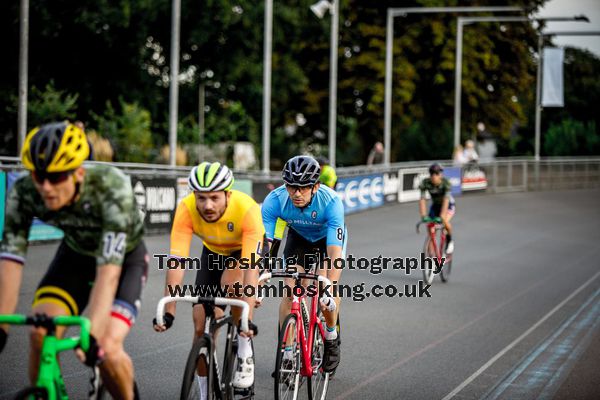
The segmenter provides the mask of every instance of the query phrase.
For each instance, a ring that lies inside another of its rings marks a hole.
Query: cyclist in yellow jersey
[[[321,168],[321,172],[319,177],[319,181],[330,188],[335,190],[337,183],[338,178],[334,168],[330,164],[328,159],[324,157],[317,157],[316,159],[319,164]]]
[[[236,283],[257,287],[258,270],[252,268],[240,269],[239,260],[258,259],[264,233],[260,207],[252,198],[244,193],[231,189],[235,178],[228,167],[217,162],[213,163],[203,162],[190,172],[188,183],[193,192],[184,198],[177,207],[171,234],[170,257],[189,258],[191,242],[194,234],[202,239],[204,247],[196,277],[196,285],[216,287],[226,285],[230,288]],[[254,364],[252,347],[250,342],[253,332],[241,332],[239,337],[238,358],[238,369],[234,372],[233,385],[239,388],[249,388],[254,383]],[[203,335],[206,315],[204,308],[195,306],[193,312],[196,337]],[[169,295],[168,285],[174,286],[182,284],[184,269],[169,269],[166,278],[165,294]],[[165,311],[165,325],[159,326],[155,324],[155,330],[162,332],[172,325],[176,310],[176,302],[167,304]],[[200,365],[198,371],[198,382],[201,393],[206,393],[207,383],[205,365]],[[254,297],[244,298],[250,304],[250,310],[254,309]],[[224,312],[216,307],[215,316],[220,317]],[[233,309],[234,318],[239,319],[238,310]],[[236,260],[232,268],[228,266],[231,260]],[[257,327],[249,321],[255,332]]]

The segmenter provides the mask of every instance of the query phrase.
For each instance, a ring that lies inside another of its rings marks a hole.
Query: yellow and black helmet
[[[233,173],[231,171],[227,166],[218,162],[211,163],[207,162],[203,162],[191,169],[188,181],[189,188],[193,191],[198,192],[228,191],[232,188],[234,181]]]
[[[68,122],[56,122],[37,127],[30,131],[26,138],[21,155],[23,165],[29,170],[42,171],[49,173],[69,171],[78,168],[89,157],[90,149],[85,133],[82,129]]]

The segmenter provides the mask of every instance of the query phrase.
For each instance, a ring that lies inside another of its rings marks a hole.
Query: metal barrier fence
[[[507,157],[479,163],[479,167],[484,171],[487,178],[487,191],[492,193],[518,191],[566,189],[595,188],[600,186],[600,157],[553,157],[543,158],[538,162],[528,157]],[[118,167],[132,175],[170,178],[187,176],[191,167],[180,166],[174,167],[162,164],[120,163],[109,163]],[[396,172],[403,169],[426,167],[435,161],[394,162],[388,166],[383,165],[342,167],[335,169],[339,178],[352,177],[371,174]],[[281,176],[280,171],[272,171],[268,174],[258,171],[234,171],[236,179],[248,179],[257,184],[264,184],[280,182]],[[15,157],[0,157],[0,170],[11,171],[17,171],[22,169],[19,158]],[[438,160],[443,166],[453,166],[452,160]]]
[[[492,161],[452,168],[452,162],[448,160],[438,161],[447,168],[445,173],[451,184],[453,194],[470,191],[494,193],[521,191],[600,188],[600,157],[552,157],[537,162],[530,158],[502,158]],[[347,214],[394,203],[415,201],[420,198],[419,186],[422,180],[428,176],[428,167],[433,161],[395,163],[390,165],[358,166],[337,169],[338,181],[336,189]],[[164,233],[169,231],[177,204],[188,194],[187,177],[190,167],[170,167],[166,165],[123,163],[110,163],[131,175],[132,187],[138,206],[143,214],[147,232]],[[235,171],[237,189],[248,193],[258,202],[262,202],[270,191],[282,183],[280,172],[263,173],[258,171],[249,172]],[[4,202],[7,191],[23,169],[18,158],[0,157],[0,203]],[[35,220],[29,236],[30,241],[54,239],[62,237],[62,231]],[[0,208],[0,233],[3,227],[4,207]]]
[[[596,188],[600,187],[600,157],[582,157],[580,158],[548,158],[537,161],[525,159],[516,159],[508,160],[498,159],[493,162],[480,164],[481,169],[485,171],[488,183],[488,191],[494,193],[516,191],[550,190]]]

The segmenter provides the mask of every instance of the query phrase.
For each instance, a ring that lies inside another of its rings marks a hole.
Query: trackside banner
[[[451,194],[454,196],[459,196],[462,192],[462,176],[460,167],[448,167],[444,169],[444,175],[449,181],[451,185]]]
[[[417,201],[420,197],[419,187],[422,180],[429,177],[428,168],[426,167],[419,167],[417,168],[399,169],[399,188],[398,201],[401,202]]]
[[[382,206],[384,203],[384,184],[383,174],[366,175],[339,179],[337,185],[336,190],[343,202],[346,215],[358,211]]]
[[[143,178],[133,176],[131,180],[134,194],[139,208],[144,216],[144,223],[147,230],[151,232],[166,232],[170,231],[177,203],[177,183],[176,179],[160,178]]]

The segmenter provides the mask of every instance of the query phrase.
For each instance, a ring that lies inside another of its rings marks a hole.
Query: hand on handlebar
[[[164,323],[163,325],[159,325],[156,318],[153,319],[153,326],[155,331],[159,332],[163,332],[169,329],[172,325],[174,321],[175,317],[174,315],[168,312],[166,312],[163,317]]]

